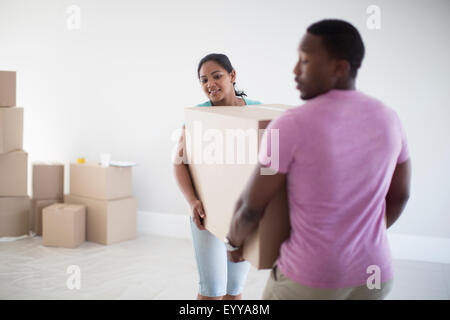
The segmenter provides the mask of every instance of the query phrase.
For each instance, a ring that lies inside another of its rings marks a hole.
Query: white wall
[[[196,67],[200,58],[211,52],[222,52],[228,54],[238,73],[238,87],[247,91],[249,97],[268,103],[301,104],[293,80],[292,70],[296,62],[298,44],[307,26],[318,19],[334,17],[346,19],[359,28],[366,45],[367,53],[357,83],[360,89],[381,99],[398,112],[407,131],[413,164],[413,181],[412,196],[404,215],[392,231],[396,233],[450,238],[450,205],[449,142],[449,97],[450,70],[448,37],[450,5],[448,0],[342,1],[244,1],[168,0],[164,1],[48,0],[33,1],[15,0],[0,0],[0,70],[18,70],[18,105],[25,107],[25,125],[24,148],[29,152],[30,160],[58,160],[68,162],[80,156],[96,161],[101,152],[110,151],[114,159],[136,161],[140,165],[134,169],[134,193],[138,198],[140,211],[185,213],[186,206],[172,176],[170,157],[172,146],[171,133],[183,123],[183,108],[205,101],[196,77]],[[368,30],[366,7],[376,3],[381,9],[381,30]],[[76,4],[81,10],[81,30],[68,30],[66,8]]]

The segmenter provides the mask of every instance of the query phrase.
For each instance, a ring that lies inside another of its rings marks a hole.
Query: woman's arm
[[[199,229],[204,230],[203,219],[205,216],[201,201],[197,197],[192,181],[188,165],[184,161],[174,161],[174,172],[175,178],[179,187],[191,208],[194,221]],[[185,128],[183,125],[182,134],[178,143],[177,152],[178,159],[183,159],[184,159],[185,141]]]

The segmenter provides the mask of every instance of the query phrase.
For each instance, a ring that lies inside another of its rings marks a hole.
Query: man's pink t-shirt
[[[289,110],[270,123],[262,139],[258,161],[264,166],[277,165],[273,160],[270,129],[279,129],[279,172],[287,174],[287,185],[290,213],[291,235],[283,244],[277,264],[283,274],[292,280],[305,286],[321,288],[343,288],[364,285],[373,274],[373,265],[379,267],[382,282],[393,279],[393,272],[384,216],[385,210],[385,200],[396,165],[409,158],[405,134],[397,114],[381,102],[356,90],[332,90],[307,102],[303,105]]]

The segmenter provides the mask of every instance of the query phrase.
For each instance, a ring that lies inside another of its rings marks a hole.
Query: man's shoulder
[[[361,104],[370,108],[375,111],[388,117],[397,117],[397,115],[396,111],[380,99],[365,93],[361,92],[359,92],[364,102],[361,103]]]
[[[298,121],[301,117],[302,109],[301,111],[302,106],[298,106],[296,107],[290,108],[286,110],[280,115],[277,118],[273,119],[271,123],[272,127],[284,128],[291,127],[296,127],[298,123],[297,124]]]

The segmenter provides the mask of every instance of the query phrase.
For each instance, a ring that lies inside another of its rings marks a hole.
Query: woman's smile
[[[210,97],[211,96],[217,96],[221,91],[221,89],[216,88],[209,90]]]

